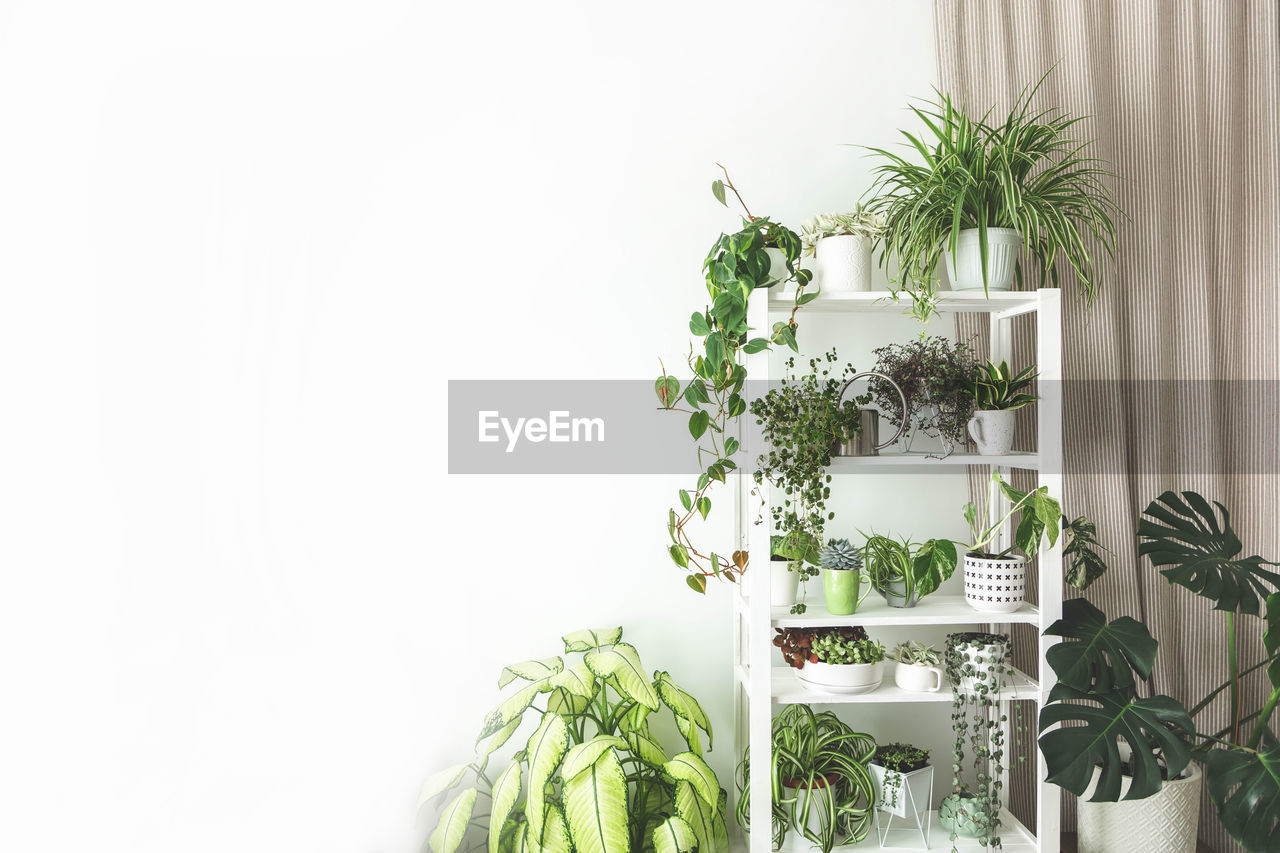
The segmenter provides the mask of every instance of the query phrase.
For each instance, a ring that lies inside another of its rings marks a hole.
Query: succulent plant
[[[888,659],[901,663],[911,665],[942,666],[942,655],[937,649],[917,641],[909,640],[901,643],[889,653]]]
[[[861,569],[863,562],[861,551],[850,543],[847,538],[831,539],[819,554],[819,562],[822,568],[841,571],[856,571]]]

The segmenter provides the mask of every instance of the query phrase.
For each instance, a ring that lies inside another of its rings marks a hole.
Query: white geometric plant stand
[[[930,850],[933,776],[933,767],[929,766],[909,773],[900,773],[872,764],[870,768],[875,776],[877,784],[877,807],[874,813],[874,823],[880,847],[891,846],[898,849],[908,846],[896,840],[892,845],[887,844],[890,833],[917,833],[921,842],[919,849]],[[897,774],[899,791],[897,804],[884,803],[886,776],[890,773]],[[908,825],[893,827],[894,818],[902,820]],[[917,796],[918,792],[923,794],[922,798]]]

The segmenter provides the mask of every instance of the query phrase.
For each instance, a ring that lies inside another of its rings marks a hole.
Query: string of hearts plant
[[[800,237],[780,223],[752,215],[725,170],[725,179],[712,182],[714,198],[727,206],[726,189],[735,195],[745,214],[741,230],[718,237],[704,261],[703,270],[710,304],[690,317],[689,328],[698,341],[691,346],[687,361],[694,376],[681,388],[680,380],[665,370],[654,384],[661,408],[688,414],[688,429],[696,444],[700,471],[694,488],[678,490],[679,509],[672,507],[668,512],[669,555],[675,564],[688,572],[687,583],[695,592],[705,593],[708,578],[717,577],[733,582],[747,569],[748,554],[736,549],[728,558],[693,544],[687,525],[697,517],[706,520],[712,505],[709,491],[716,482],[724,484],[729,473],[738,468],[733,458],[741,447],[731,428],[748,408],[742,393],[747,374],[743,356],[784,344],[797,352],[795,315],[798,308],[817,296],[817,290],[806,292],[812,273],[797,267],[802,245]],[[795,303],[788,320],[775,322],[766,336],[754,334],[747,322],[747,308],[752,292],[795,281]],[[784,271],[773,270],[770,249],[780,250],[785,261]]]

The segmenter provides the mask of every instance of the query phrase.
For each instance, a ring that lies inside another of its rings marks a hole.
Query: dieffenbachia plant
[[[1248,851],[1274,850],[1274,839],[1280,836],[1280,742],[1269,725],[1280,699],[1280,575],[1264,567],[1278,564],[1257,556],[1242,557],[1243,545],[1231,527],[1228,511],[1219,503],[1211,504],[1195,492],[1166,492],[1148,505],[1138,527],[1139,548],[1169,581],[1213,602],[1213,610],[1223,611],[1227,653],[1227,679],[1188,711],[1180,702],[1166,695],[1141,695],[1139,684],[1150,679],[1159,645],[1144,625],[1129,616],[1112,620],[1084,598],[1066,601],[1062,617],[1045,632],[1069,640],[1051,647],[1046,658],[1059,680],[1040,715],[1040,745],[1049,771],[1048,780],[1082,796],[1100,767],[1093,801],[1115,801],[1121,798],[1123,776],[1131,779],[1124,800],[1147,798],[1160,791],[1165,779],[1177,777],[1193,759],[1204,761],[1208,789],[1225,829]],[[1241,670],[1237,651],[1237,616],[1264,619],[1262,661]],[[1243,679],[1265,668],[1270,694],[1261,709],[1245,714],[1240,704]],[[1211,733],[1198,732],[1193,719],[1225,691],[1228,695],[1228,726]],[[1121,754],[1121,739],[1132,749],[1132,756]]]
[[[562,656],[526,661],[503,668],[498,686],[518,685],[487,717],[480,733],[474,758],[433,775],[423,788],[421,804],[444,802],[428,841],[431,853],[691,853],[728,853],[725,813],[727,794],[701,755],[712,743],[711,723],[699,703],[665,672],[646,673],[635,648],[622,641],[622,628],[577,631],[563,637],[565,653],[582,657],[569,663]],[[668,754],[650,721],[665,705],[685,743],[676,753]],[[490,779],[489,763],[527,721],[534,728],[497,777]]]
[[[789,229],[764,217],[754,217],[742,202],[745,215],[740,231],[718,237],[702,265],[710,304],[690,317],[689,329],[700,341],[692,346],[687,360],[693,376],[682,390],[679,378],[664,372],[654,383],[661,408],[687,413],[689,430],[696,444],[700,471],[694,488],[678,491],[679,509],[671,508],[668,515],[669,555],[676,565],[689,572],[686,583],[697,592],[704,593],[709,576],[734,581],[747,568],[748,552],[736,549],[727,557],[694,545],[685,526],[697,516],[705,520],[712,506],[708,492],[714,482],[725,483],[728,474],[738,467],[733,458],[741,447],[731,428],[748,407],[742,393],[747,373],[741,357],[783,344],[797,351],[795,311],[818,295],[816,291],[804,292],[812,273],[797,267],[802,239]],[[765,335],[747,325],[747,306],[753,291],[776,286],[788,281],[796,282],[795,305],[788,320],[775,322]],[[743,202],[726,173],[725,180],[713,182],[713,195],[725,205],[727,189]],[[780,250],[785,259],[785,275],[777,278],[771,270],[770,248]]]

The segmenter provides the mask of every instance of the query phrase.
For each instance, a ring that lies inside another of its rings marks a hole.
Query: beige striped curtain
[[[1021,89],[1056,64],[1038,103],[1093,117],[1081,126],[1097,139],[1095,153],[1115,166],[1118,202],[1130,219],[1120,225],[1118,253],[1093,307],[1071,293],[1064,297],[1066,511],[1094,518],[1112,555],[1110,573],[1086,594],[1112,618],[1128,614],[1146,623],[1161,643],[1153,689],[1192,704],[1226,677],[1224,618],[1199,597],[1170,585],[1135,551],[1136,517],[1164,489],[1192,489],[1226,504],[1248,553],[1280,558],[1280,500],[1276,390],[1280,367],[1280,2],[1267,0],[934,0],[941,87],[977,109],[1007,108]],[[1200,837],[1218,851],[1240,851],[1219,825],[1206,793],[1201,812]],[[1260,624],[1246,617],[1241,628],[1242,667],[1261,659]],[[1015,810],[1026,816],[1034,781],[1026,767],[1010,792]],[[1227,704],[1220,700],[1198,719],[1202,730],[1224,726]],[[1246,691],[1245,710],[1261,706],[1264,684],[1255,678]],[[1064,827],[1074,826],[1074,803],[1067,799]]]

